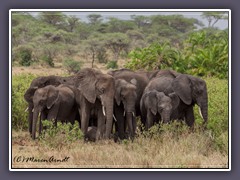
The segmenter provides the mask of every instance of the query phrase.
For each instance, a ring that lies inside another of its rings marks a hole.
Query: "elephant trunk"
[[[37,122],[40,112],[40,110],[36,108],[35,107],[33,114],[32,130],[32,139],[35,139],[36,137],[36,130]]]
[[[170,122],[170,112],[163,112],[161,115],[161,117],[163,121],[163,123],[166,123]]]
[[[203,121],[204,119],[204,124],[206,124],[208,120],[208,103],[207,102],[203,102],[200,106],[200,111],[202,115]]]
[[[106,127],[105,136],[106,138],[110,138],[111,130],[112,132],[113,118],[113,98],[109,100],[106,102],[108,103],[104,103],[104,107],[106,107]]]
[[[128,112],[127,114],[126,112],[127,127],[128,127],[129,135],[130,136],[131,140],[133,140],[135,131],[135,113],[133,112]]]
[[[32,113],[33,109],[33,104],[29,104],[28,111],[28,125],[30,136],[32,133],[32,127],[33,115],[33,111]]]
[[[200,112],[202,117],[204,121],[204,124],[207,124],[208,118],[208,98],[207,93],[205,93],[201,101],[196,103],[198,104],[200,108]]]

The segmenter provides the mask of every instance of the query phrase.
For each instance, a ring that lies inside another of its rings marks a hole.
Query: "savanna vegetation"
[[[74,126],[59,123],[56,129],[51,122],[45,121],[44,126],[48,127],[37,141],[33,141],[28,132],[27,114],[25,110],[28,104],[24,101],[23,95],[33,79],[39,75],[32,73],[25,73],[12,76],[12,158],[19,156],[47,159],[52,156],[59,159],[69,156],[69,161],[64,163],[28,162],[21,163],[13,162],[13,167],[18,168],[103,168],[211,168],[228,168],[229,158],[229,143],[228,130],[229,126],[228,109],[228,29],[222,30],[215,27],[217,21],[227,17],[223,12],[215,13],[202,13],[208,21],[207,28],[199,20],[192,18],[187,18],[181,15],[166,15],[138,16],[134,15],[128,20],[123,20],[111,17],[105,21],[100,14],[93,14],[88,16],[88,23],[74,16],[70,16],[60,12],[41,12],[37,17],[25,12],[17,12],[12,14],[12,58],[13,66],[28,66],[32,68],[64,68],[69,73],[75,73],[87,64],[90,68],[100,64],[103,70],[125,67],[135,70],[142,69],[148,70],[161,69],[173,69],[179,72],[193,75],[203,78],[207,84],[209,100],[209,121],[206,129],[202,130],[202,120],[199,115],[197,107],[195,107],[196,123],[195,129],[192,133],[187,126],[178,122],[165,125],[155,125],[148,132],[138,133],[134,142],[126,140],[116,143],[112,140],[101,141],[94,143],[85,143],[77,122]]]

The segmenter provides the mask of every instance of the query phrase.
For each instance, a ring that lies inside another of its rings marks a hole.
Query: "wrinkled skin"
[[[101,71],[89,68],[85,68],[73,76],[70,76],[71,82],[74,82],[74,86],[77,87],[79,95],[78,95],[76,100],[79,105],[79,112],[81,115],[81,129],[85,136],[86,134],[89,123],[91,111],[92,109],[97,108],[98,115],[98,121],[97,125],[99,133],[96,134],[102,134],[102,130],[103,132],[103,138],[109,139],[111,134],[113,121],[113,108],[115,88],[115,83],[113,77],[107,74],[103,74]],[[102,129],[104,124],[106,124],[105,130]]]
[[[131,70],[125,69],[119,69],[121,70],[117,70],[108,72],[110,74],[114,77],[115,81],[119,79],[122,79],[129,83],[134,84],[135,84],[136,88],[136,94],[137,96],[135,102],[135,116],[140,116],[141,115],[140,106],[140,102],[143,92],[149,81],[149,80],[146,74],[141,72],[135,72]],[[131,119],[135,119],[135,117],[133,118],[133,114],[132,112],[130,113],[125,113],[126,117],[126,119]],[[135,120],[133,121],[133,129],[135,132],[136,127],[135,122]],[[122,114],[125,112],[119,111],[121,112],[117,112],[115,111],[116,114]],[[130,122],[130,120],[127,120],[127,122]],[[123,121],[121,118],[120,121]],[[134,134],[136,132],[132,133]],[[122,134],[121,137],[122,139]],[[123,109],[122,107],[121,109]],[[118,122],[118,119],[117,120]]]
[[[195,119],[193,111],[193,107],[196,103],[199,106],[201,115],[204,120],[204,124],[206,125],[208,118],[208,98],[207,87],[205,81],[197,77],[195,77],[190,75],[182,74],[178,73],[176,77],[170,73],[169,74],[166,72],[156,78],[152,79],[156,87],[155,87],[157,91],[159,91],[163,92],[167,95],[173,92],[177,94],[180,99],[180,103],[177,109],[173,113],[171,119],[178,119],[185,120],[187,124],[191,127],[195,126],[194,125]]]
[[[42,76],[37,78],[36,78],[31,82],[30,86],[26,91],[24,95],[24,98],[28,104],[28,117],[29,129],[29,133],[32,134],[32,130],[33,112],[32,114],[33,106],[33,97],[36,90],[40,88],[44,87],[48,85],[58,86],[58,85],[66,83],[66,81],[70,81],[69,80],[67,77],[53,76]]]
[[[127,133],[126,128],[131,139],[135,138],[134,137],[134,134],[136,130],[136,120],[135,113],[136,115],[135,109],[135,105],[137,97],[136,86],[136,80],[134,79],[131,80],[131,84],[123,79],[118,79],[116,80],[115,81],[115,97],[114,114],[117,120],[116,125],[118,134],[120,139],[124,139],[125,138]]]
[[[175,93],[172,93],[167,96],[162,92],[159,92],[153,89],[151,91],[148,85],[146,88],[147,89],[144,93],[140,102],[141,106],[142,118],[142,123],[145,124],[145,129],[147,130],[154,125],[154,122],[158,122],[159,119],[162,119],[163,123],[167,123],[170,121],[170,117],[173,112],[178,106],[180,101],[178,97]]]
[[[32,138],[35,139],[36,137],[36,127],[39,114],[41,114],[40,120],[40,124],[39,133],[41,133],[41,120],[45,119],[52,120],[54,121],[56,126],[57,121],[66,122],[71,122],[73,125],[77,112],[77,106],[75,102],[75,98],[74,93],[70,88],[65,85],[61,85],[56,87],[51,85],[49,85],[42,88],[37,89],[34,94],[33,99],[34,108],[33,113],[32,135]]]

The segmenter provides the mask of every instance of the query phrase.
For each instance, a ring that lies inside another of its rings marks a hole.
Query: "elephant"
[[[57,121],[66,122],[70,122],[74,125],[75,118],[78,111],[77,106],[75,101],[75,97],[74,93],[70,88],[65,85],[60,85],[56,87],[52,85],[48,85],[42,88],[38,88],[35,92],[33,98],[34,109],[33,110],[32,136],[33,139],[37,138],[36,137],[36,129],[37,121],[40,113],[40,122],[39,135],[41,132],[41,120],[46,119],[55,121],[54,122],[56,126]]]
[[[116,79],[115,82],[115,99],[114,110],[114,114],[117,120],[116,123],[116,129],[118,133],[118,135],[120,139],[124,139],[124,138],[126,134],[126,127],[128,130],[128,132],[131,139],[133,139],[135,131],[136,131],[136,119],[135,115],[136,113],[135,109],[135,105],[137,98],[137,84],[136,79],[131,79],[130,83],[126,81],[123,79]]]
[[[133,84],[135,84],[136,88],[136,94],[137,96],[135,100],[135,111],[130,112],[126,111],[127,112],[126,114],[127,122],[134,122],[133,125],[133,130],[134,132],[136,128],[135,121],[136,116],[140,116],[141,115],[140,106],[140,102],[143,92],[149,81],[145,73],[139,72],[135,72],[131,70],[127,69],[119,69],[121,70],[117,70],[110,72],[107,73],[111,75],[114,77],[115,81],[119,79],[125,80],[127,82]],[[132,120],[130,120],[127,118],[132,118]],[[131,133],[132,136],[135,133]],[[121,133],[121,137],[122,139],[122,135]],[[121,112],[120,112],[118,113],[123,113]],[[121,120],[119,121],[124,121],[122,120]],[[121,129],[123,128],[121,127],[120,127]],[[118,119],[117,120],[118,122]]]
[[[146,88],[147,90],[143,95],[141,99],[140,105],[142,114],[142,121],[145,126],[145,130],[147,130],[151,127],[153,126],[154,122],[156,122],[160,119],[165,123],[171,122],[170,121],[170,117],[174,110],[178,107],[180,100],[176,93],[170,93],[168,96],[162,92],[156,91],[155,89],[151,90],[149,90],[148,85]]]
[[[33,98],[35,91],[39,88],[46,87],[44,86],[50,85],[57,86],[61,84],[63,84],[67,81],[69,82],[68,78],[66,77],[55,76],[51,75],[52,76],[43,76],[35,78],[31,83],[29,88],[26,91],[24,95],[24,98],[27,103],[28,103],[28,107],[26,110],[28,109],[28,121],[29,133],[32,134],[32,128],[33,114],[32,109],[33,111]]]
[[[87,130],[87,132],[85,138],[86,141],[90,141],[95,142],[96,141],[98,136],[97,133],[98,133],[97,128],[96,126],[89,126]],[[105,126],[104,127],[105,129]]]
[[[113,119],[113,104],[114,106],[115,83],[114,79],[111,75],[107,74],[103,74],[100,70],[89,68],[84,68],[74,75],[69,77],[71,79],[70,84],[74,81],[74,85],[78,90],[78,94],[76,100],[77,104],[79,104],[79,113],[81,117],[81,129],[85,136],[86,134],[89,123],[91,111],[92,109],[97,108],[97,126],[99,134],[103,133],[103,138],[109,139],[112,131]],[[105,123],[106,125],[105,131],[103,128]]]
[[[204,125],[206,125],[208,118],[208,99],[207,86],[205,81],[197,77],[191,75],[176,73],[177,74],[173,74],[171,73],[175,71],[166,71],[163,73],[151,80],[148,86],[152,86],[155,90],[162,92],[163,92],[167,95],[174,92],[177,94],[180,99],[180,100],[179,104],[177,108],[172,114],[171,119],[176,119],[185,120],[188,126],[192,127],[193,129],[195,120],[193,109],[193,107],[196,103],[199,106],[200,110],[200,114],[202,117],[204,121]]]

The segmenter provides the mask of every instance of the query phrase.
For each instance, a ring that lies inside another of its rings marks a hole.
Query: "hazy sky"
[[[130,19],[130,16],[133,15],[142,15],[146,16],[155,15],[167,15],[180,14],[188,18],[195,18],[203,22],[203,23],[207,28],[208,22],[208,21],[201,16],[202,14],[202,12],[192,11],[194,12],[183,12],[179,11],[171,12],[159,12],[153,11],[149,12],[136,12],[138,11],[132,12],[123,11],[119,12],[115,11],[110,12],[106,12],[100,11],[102,12],[90,11],[92,12],[87,11],[89,12],[63,12],[66,13],[68,15],[73,15],[80,18],[81,20],[86,21],[87,21],[87,16],[90,14],[99,14],[104,18],[102,19],[106,20],[110,17],[114,17],[116,18],[125,20]],[[215,25],[215,27],[217,27],[221,29],[224,29],[228,27],[228,20],[219,20]],[[36,15],[38,13],[32,13],[32,14]]]

